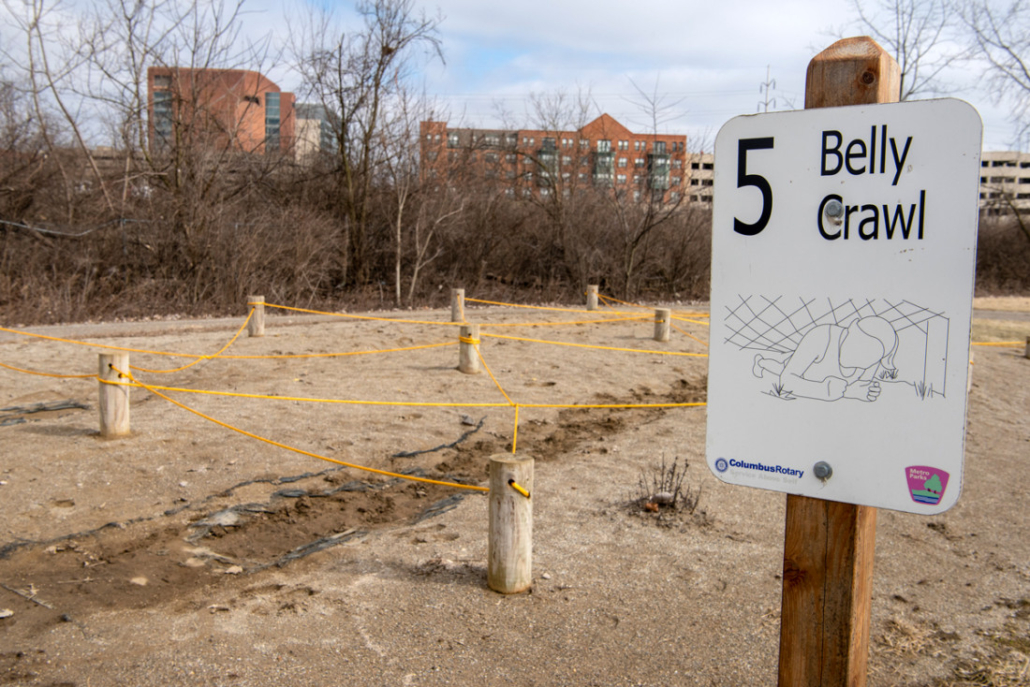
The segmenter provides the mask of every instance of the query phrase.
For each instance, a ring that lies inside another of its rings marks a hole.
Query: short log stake
[[[1026,344],[1025,357],[1029,359],[1030,359],[1030,336],[1028,336],[1026,340]]]
[[[451,290],[451,322],[455,323],[464,322],[465,318],[464,308],[465,306],[465,294],[464,289],[455,288]]]
[[[778,683],[779,687],[863,687],[866,683],[870,628],[870,618],[877,509],[788,494],[786,517]],[[841,39],[812,59],[808,66],[806,86],[806,108],[898,102],[901,72],[896,61],[869,37]]]
[[[248,309],[252,307],[254,311],[248,324],[248,337],[263,337],[265,334],[265,296],[250,295],[247,299]]]
[[[598,309],[598,295],[599,285],[587,285],[587,311],[594,311]]]
[[[488,585],[491,590],[506,594],[514,594],[529,590],[532,582],[532,509],[534,494],[534,459],[505,453],[489,456],[489,526],[488,549]]]
[[[478,374],[480,371],[480,364],[478,352],[479,336],[479,324],[467,324],[461,326],[459,330],[459,361],[458,368],[460,372],[467,374]]]
[[[670,341],[671,333],[671,309],[661,308],[655,308],[655,317],[654,340],[661,342],[666,342]]]
[[[130,387],[119,385],[129,380],[120,377],[120,373],[129,373],[129,353],[117,353],[115,354],[99,354],[98,385],[99,428],[101,438],[112,438],[129,435],[130,431],[130,414],[129,395]]]

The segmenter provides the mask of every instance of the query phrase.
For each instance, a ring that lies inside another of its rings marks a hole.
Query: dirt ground
[[[472,485],[485,485],[487,458],[511,448],[516,417],[512,407],[324,404],[298,398],[427,403],[506,403],[498,385],[519,405],[517,452],[535,458],[533,592],[503,597],[486,587],[487,503],[483,493],[377,476],[284,450],[221,427],[140,388],[131,391],[132,435],[110,441],[98,437],[97,381],[37,376],[0,368],[0,617],[0,685],[613,685],[774,685],[776,681],[785,496],[721,484],[704,462],[705,410],[697,407],[573,410],[527,405],[683,403],[705,400],[706,358],[661,353],[704,353],[705,326],[679,319],[671,344],[654,342],[649,320],[500,328],[502,324],[583,322],[596,316],[563,311],[470,307],[469,319],[484,324],[481,351],[494,376],[459,374],[457,346],[352,356],[206,360],[180,373],[135,372],[147,384],[278,397],[259,399],[166,392],[177,401],[253,433],[337,460]],[[977,347],[970,396],[963,495],[954,509],[935,518],[879,511],[868,684],[877,686],[1030,685],[1030,503],[1024,462],[1030,457],[1030,364],[1020,347]],[[441,310],[370,314],[431,324],[269,315],[267,337],[238,339],[226,354],[262,356],[376,351],[455,341],[457,333]],[[32,331],[137,349],[211,354],[226,344],[242,320],[41,327]],[[94,374],[100,349],[0,333],[0,364],[49,373]],[[654,477],[662,459],[688,465],[685,486],[701,497],[697,508],[645,510],[639,482]],[[1030,335],[1030,320],[1016,311],[974,327],[974,338]],[[185,363],[184,359],[132,353],[133,366],[161,370]],[[492,337],[488,334],[651,351],[601,350]]]

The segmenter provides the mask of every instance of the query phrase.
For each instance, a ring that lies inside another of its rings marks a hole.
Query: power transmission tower
[[[776,97],[770,97],[771,90],[776,88],[776,81],[770,77],[771,68],[767,64],[767,77],[765,81],[760,84],[759,92],[764,94],[763,100],[758,102],[757,111],[762,112],[768,112],[771,105],[775,110],[776,104]]]

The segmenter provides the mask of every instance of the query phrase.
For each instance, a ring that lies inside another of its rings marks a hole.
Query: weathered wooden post
[[[464,289],[455,288],[451,290],[451,322],[465,322],[464,304],[465,294]]]
[[[1025,356],[1026,358],[1030,359],[1030,336],[1028,336],[1026,341],[1026,345]]]
[[[488,549],[488,586],[495,591],[507,594],[519,593],[530,589],[532,581],[532,509],[534,466],[533,459],[510,454],[495,454],[489,458],[489,526]]]
[[[99,354],[98,378],[100,434],[101,438],[112,438],[129,435],[130,431],[130,416],[129,395],[130,387],[120,385],[121,382],[129,380],[119,377],[121,373],[129,373],[129,353],[116,353],[114,354]]]
[[[587,311],[595,311],[598,307],[598,295],[599,285],[587,285]]]
[[[655,308],[655,318],[654,341],[665,342],[670,341],[671,333],[671,309],[661,308]]]
[[[877,511],[874,507],[854,505],[788,494],[787,498],[779,668],[779,687],[863,687],[866,682]],[[841,39],[812,59],[807,70],[805,109],[851,105],[898,102],[901,74],[897,62],[871,38],[861,37]]]
[[[479,337],[479,324],[467,324],[460,327],[459,332],[459,363],[458,368],[460,372],[468,374],[478,374],[480,371],[480,365],[478,353]]]
[[[265,313],[264,309],[265,301],[265,296],[260,296],[252,295],[247,298],[248,307],[252,307],[254,311],[248,324],[248,337],[261,337],[265,335],[264,326],[264,317]]]

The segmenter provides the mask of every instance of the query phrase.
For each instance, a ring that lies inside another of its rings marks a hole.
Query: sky
[[[607,112],[632,130],[651,131],[654,127],[642,92],[656,96],[662,108],[658,131],[688,135],[688,147],[710,151],[718,129],[736,114],[803,108],[805,73],[809,60],[841,35],[858,35],[852,0],[676,0],[593,0],[590,4],[568,0],[521,0],[512,3],[475,0],[415,0],[417,8],[440,18],[439,31],[445,61],[423,62],[415,78],[451,126],[499,127],[507,123],[523,126],[533,125],[531,97],[562,92],[571,98],[588,95],[591,116]],[[343,25],[360,26],[350,0],[245,0],[244,34],[257,39],[270,35],[274,43],[285,43],[289,25],[306,9],[306,2],[321,2],[334,11]],[[998,106],[976,85],[983,67],[972,63],[946,74],[946,81],[957,90],[949,95],[967,100],[977,108],[984,123],[984,150],[1009,150],[1017,146],[1004,104]],[[261,67],[284,90],[300,90],[299,78],[283,63]],[[0,24],[0,40],[11,41]],[[86,0],[62,0],[73,5]],[[869,7],[880,0],[863,0]]]
[[[687,133],[692,148],[710,149],[719,128],[733,116],[761,111],[804,108],[805,71],[810,60],[842,35],[862,35],[850,26],[856,17],[850,0],[782,0],[776,3],[752,0],[686,1],[654,0],[595,0],[588,5],[567,0],[523,0],[517,3],[494,3],[477,0],[438,0],[446,64],[431,63],[425,70],[426,90],[462,125],[489,126],[501,123],[497,113],[504,109],[526,124],[533,120],[528,95],[562,90],[568,94],[590,93],[595,115],[605,111],[633,130],[651,130],[651,117],[639,91],[657,95],[666,108],[658,129],[670,133]],[[1013,131],[1004,106],[998,107],[976,86],[983,67],[971,63],[946,75],[957,91],[951,95],[971,102],[978,110],[984,123],[984,149],[1005,150],[1014,148]]]

